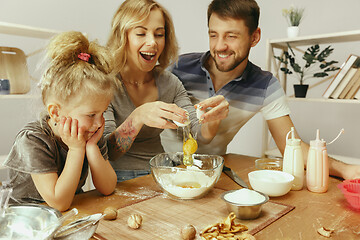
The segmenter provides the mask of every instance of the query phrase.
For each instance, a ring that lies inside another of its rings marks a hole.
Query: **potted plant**
[[[288,48],[290,52],[285,50],[283,56],[273,56],[278,60],[286,66],[280,68],[280,70],[289,75],[295,73],[299,76],[299,84],[295,84],[294,87],[295,97],[306,97],[307,90],[308,88],[308,84],[304,84],[304,81],[310,78],[321,78],[325,77],[329,75],[328,73],[339,69],[340,68],[332,65],[338,63],[338,61],[326,61],[327,57],[332,53],[334,49],[329,46],[324,49],[321,52],[318,44],[309,47],[304,53],[302,57],[305,63],[301,66],[297,62],[297,60],[294,51],[288,43]],[[316,65],[319,68],[315,69]]]
[[[283,15],[286,19],[288,23],[289,26],[287,30],[287,34],[289,38],[296,37],[298,36],[299,32],[299,26],[301,21],[303,17],[304,11],[306,9],[302,8],[291,7],[288,9],[283,9]]]

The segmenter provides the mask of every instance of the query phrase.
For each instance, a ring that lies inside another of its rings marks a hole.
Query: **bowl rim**
[[[262,163],[275,162],[283,162],[283,159],[277,158],[258,158],[255,160],[255,164],[256,162],[260,163],[258,162]]]
[[[274,174],[283,175],[290,178],[291,179],[286,179],[286,181],[276,182],[277,183],[286,183],[294,181],[295,177],[291,174],[283,171],[275,170],[263,169],[259,169],[261,170],[255,170],[248,173],[248,177],[250,182],[250,178],[254,177],[255,174],[259,172],[269,172]],[[267,181],[269,180],[265,179],[264,182],[270,182],[274,183],[271,181]]]
[[[165,153],[160,153],[152,157],[149,161],[150,169],[156,168],[161,169],[168,169],[175,168],[178,166],[154,166],[152,163],[157,156],[162,155],[171,154],[178,155],[183,155],[183,152],[163,152]],[[224,165],[224,159],[221,155],[211,154],[195,154],[197,153],[193,154],[194,157],[199,156],[214,156],[218,157],[221,161],[217,166],[210,169],[205,169],[207,170],[201,169],[195,171],[201,171],[205,172],[209,171],[213,171],[220,168]],[[185,168],[185,169],[182,170],[188,170],[187,171],[189,170]],[[179,168],[179,170],[181,170],[183,169]]]
[[[8,205],[8,208],[15,208],[26,207],[39,208],[47,211],[53,214],[58,218],[62,217],[62,215],[60,211],[52,207],[45,205],[38,204],[34,203],[13,203]]]
[[[265,200],[259,203],[253,204],[240,204],[229,201],[225,199],[225,195],[229,193],[231,193],[242,189],[237,189],[236,189],[223,192],[220,197],[221,197],[221,199],[227,203],[232,204],[230,205],[241,206],[255,206],[264,204],[268,202],[269,201],[269,197],[268,195],[258,191],[251,189],[245,188],[246,189],[257,192],[258,193],[265,197]]]

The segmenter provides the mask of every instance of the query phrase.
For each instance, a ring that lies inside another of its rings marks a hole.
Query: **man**
[[[195,104],[215,95],[223,95],[230,104],[228,117],[222,120],[216,136],[209,145],[200,145],[197,153],[218,154],[225,154],[227,146],[242,126],[258,112],[261,112],[267,123],[270,131],[281,153],[284,153],[287,133],[293,125],[289,115],[290,111],[286,101],[286,96],[278,81],[270,72],[263,71],[248,60],[250,49],[260,41],[261,31],[258,25],[260,10],[255,0],[213,0],[208,7],[208,22],[210,51],[203,53],[191,53],[180,56],[178,63],[171,71],[180,78],[188,92],[191,99]],[[347,179],[351,178],[360,177],[360,168],[330,159],[330,174]],[[182,151],[176,147],[181,146],[181,140],[174,131],[166,130],[162,135],[162,142],[166,152]],[[309,145],[302,142],[303,153],[306,159]],[[206,114],[202,116],[206,118]]]

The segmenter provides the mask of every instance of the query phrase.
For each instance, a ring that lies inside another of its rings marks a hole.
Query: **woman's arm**
[[[120,126],[108,136],[107,142],[108,142],[109,155],[109,159],[114,160],[128,151],[130,148],[143,125],[156,128],[165,129],[169,128],[174,129],[177,127],[174,123],[168,120],[174,120],[180,122],[184,122],[186,119],[186,111],[180,108],[174,104],[170,104],[159,101],[146,103],[136,108]]]

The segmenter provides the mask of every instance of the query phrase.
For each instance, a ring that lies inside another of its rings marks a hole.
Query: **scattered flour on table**
[[[227,194],[224,197],[225,200],[238,204],[257,204],[263,202],[265,199],[265,197],[257,192],[255,191],[243,188]]]
[[[124,190],[115,189],[115,190],[114,194],[118,196],[123,196],[128,197],[132,199],[145,199],[159,195],[159,192],[157,192],[153,190],[147,189],[144,187],[140,187],[139,189],[132,193]]]

